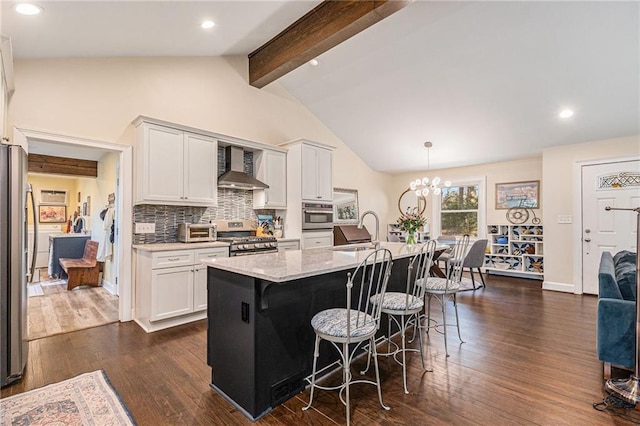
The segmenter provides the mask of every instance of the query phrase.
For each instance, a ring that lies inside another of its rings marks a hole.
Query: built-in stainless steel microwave
[[[333,229],[333,208],[332,204],[306,203],[302,203],[302,229],[304,230]]]
[[[216,241],[217,235],[216,224],[202,224],[180,223],[178,226],[178,241],[187,243],[192,242],[205,242]]]

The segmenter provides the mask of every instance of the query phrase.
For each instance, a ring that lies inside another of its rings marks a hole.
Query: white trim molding
[[[132,272],[132,225],[133,221],[132,212],[132,174],[133,150],[132,146],[61,135],[40,131],[14,127],[13,138],[15,144],[21,144],[28,153],[28,144],[30,140],[34,140],[106,150],[119,154],[118,183],[117,193],[120,197],[116,202],[116,215],[119,219],[116,239],[118,259],[117,275],[119,291],[119,321],[130,321],[133,317],[133,309],[132,298],[134,290],[134,278]]]
[[[460,179],[451,179],[451,186],[463,186],[478,185],[480,192],[478,199],[478,234],[477,239],[486,238],[486,227],[487,205],[486,201],[487,197],[486,180],[486,176],[485,176]],[[441,221],[440,217],[441,209],[441,195],[432,195],[432,222],[430,232],[431,237],[435,238],[441,234]]]
[[[569,293],[575,293],[574,288],[575,286],[571,284],[567,283],[561,283],[546,281],[545,279],[542,286],[543,290],[550,290]]]
[[[636,155],[631,156],[609,158],[593,160],[575,161],[573,169],[573,217],[578,219],[574,221],[572,232],[573,240],[573,254],[574,258],[573,265],[573,279],[574,283],[573,290],[574,294],[583,294],[583,284],[582,273],[583,269],[582,258],[582,231],[583,227],[582,210],[582,167],[588,166],[640,160],[640,156]]]

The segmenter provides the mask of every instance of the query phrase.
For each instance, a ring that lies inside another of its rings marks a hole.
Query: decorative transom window
[[[636,172],[620,172],[620,173],[597,177],[597,190],[619,189],[640,187],[640,173]]]

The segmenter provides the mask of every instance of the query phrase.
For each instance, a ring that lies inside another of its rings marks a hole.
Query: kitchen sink
[[[368,244],[362,245],[361,244],[355,245],[349,245],[335,246],[330,249],[334,251],[339,251],[350,252],[367,250],[374,249],[376,248],[375,244],[369,243]]]

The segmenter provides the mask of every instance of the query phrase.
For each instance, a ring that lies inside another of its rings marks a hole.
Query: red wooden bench
[[[100,286],[99,277],[100,266],[96,259],[98,248],[98,242],[94,241],[88,240],[85,245],[83,257],[79,259],[67,258],[60,258],[59,262],[63,269],[68,274],[68,281],[67,290],[71,290],[76,287],[81,285]]]

